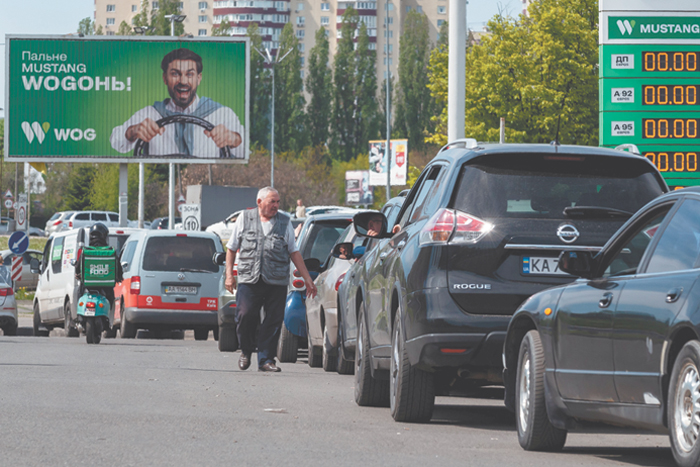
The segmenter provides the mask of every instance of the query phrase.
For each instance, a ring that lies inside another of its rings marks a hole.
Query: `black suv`
[[[646,158],[618,151],[591,147],[548,145],[480,145],[470,139],[448,145],[427,165],[405,200],[395,226],[387,226],[386,218],[375,212],[356,214],[354,222],[358,234],[392,239],[377,250],[378,260],[360,287],[354,301],[358,322],[358,339],[355,356],[355,398],[358,405],[390,405],[393,418],[398,421],[426,421],[432,417],[435,395],[464,394],[482,385],[502,384],[502,349],[509,318],[523,301],[540,290],[574,280],[557,268],[558,256],[562,250],[599,251],[612,234],[639,208],[669,189],[655,167]],[[378,235],[374,234],[378,215],[383,224]]]

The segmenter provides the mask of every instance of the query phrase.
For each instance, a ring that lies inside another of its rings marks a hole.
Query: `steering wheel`
[[[174,123],[194,124],[204,128],[205,130],[210,131],[214,129],[214,125],[210,122],[199,117],[191,115],[173,115],[159,119],[156,123],[160,127]],[[149,156],[149,143],[142,140],[138,139],[133,152],[133,157],[145,157]],[[220,158],[231,158],[232,156],[229,145],[220,149]],[[194,157],[196,156],[179,155],[177,157]]]

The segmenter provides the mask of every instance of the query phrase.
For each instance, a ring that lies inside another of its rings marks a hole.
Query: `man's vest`
[[[117,256],[115,250],[111,247],[95,247],[83,246],[82,256],[80,260],[82,262],[81,267],[82,282],[85,287],[114,287],[116,283],[116,266]]]
[[[256,283],[261,276],[266,284],[275,285],[287,285],[289,281],[290,267],[290,257],[286,237],[286,233],[289,222],[289,216],[279,213],[272,219],[273,226],[268,235],[264,235],[258,209],[250,209],[243,212],[243,229],[241,234],[239,246],[238,283],[251,284]]]

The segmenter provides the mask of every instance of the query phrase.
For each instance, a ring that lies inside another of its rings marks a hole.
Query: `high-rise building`
[[[263,40],[263,45],[272,51],[277,49],[282,28],[290,21],[293,25],[302,55],[302,72],[305,76],[308,56],[315,43],[315,33],[320,28],[326,28],[330,43],[331,62],[336,51],[343,14],[350,7],[357,10],[361,21],[366,24],[370,38],[370,46],[377,51],[376,62],[378,86],[383,83],[389,69],[396,80],[398,67],[399,43],[406,17],[411,10],[426,14],[429,24],[429,36],[432,42],[437,42],[440,27],[449,17],[449,0],[230,0],[206,1],[187,0],[180,2],[180,13],[187,16],[183,24],[186,32],[195,36],[209,36],[213,26],[218,26],[225,18],[232,26],[231,34],[235,36],[245,36],[248,25],[253,22],[258,23]],[[140,0],[95,0],[95,27],[102,26],[106,35],[115,35],[122,21],[132,26],[134,17],[139,13],[141,5]],[[149,5],[150,11],[158,8],[158,1],[150,1]]]

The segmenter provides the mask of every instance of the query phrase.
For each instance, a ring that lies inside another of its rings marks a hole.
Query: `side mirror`
[[[353,224],[357,234],[364,237],[379,238],[387,238],[387,228],[388,222],[383,213],[370,211],[356,214],[353,218]]]
[[[321,264],[320,260],[319,260],[315,258],[309,258],[303,261],[307,269],[310,273],[313,272],[318,272],[320,269]]]
[[[128,269],[128,265],[129,263],[125,261],[120,263],[122,264],[121,265],[122,269],[126,271]]]
[[[559,255],[558,268],[562,271],[572,275],[584,278],[591,278],[594,262],[591,253],[586,251],[564,251]]]
[[[348,242],[346,243],[340,243],[335,245],[332,252],[332,256],[339,259],[348,260],[352,259],[356,257],[353,250],[353,243]]]
[[[74,267],[75,267],[76,263],[76,261],[77,260],[74,259],[70,260],[70,265]]]
[[[218,252],[213,254],[212,260],[215,265],[221,266],[225,264],[226,254],[224,253]]]
[[[41,272],[39,260],[36,258],[32,258],[30,261],[30,269],[31,273],[36,274],[40,274]]]

